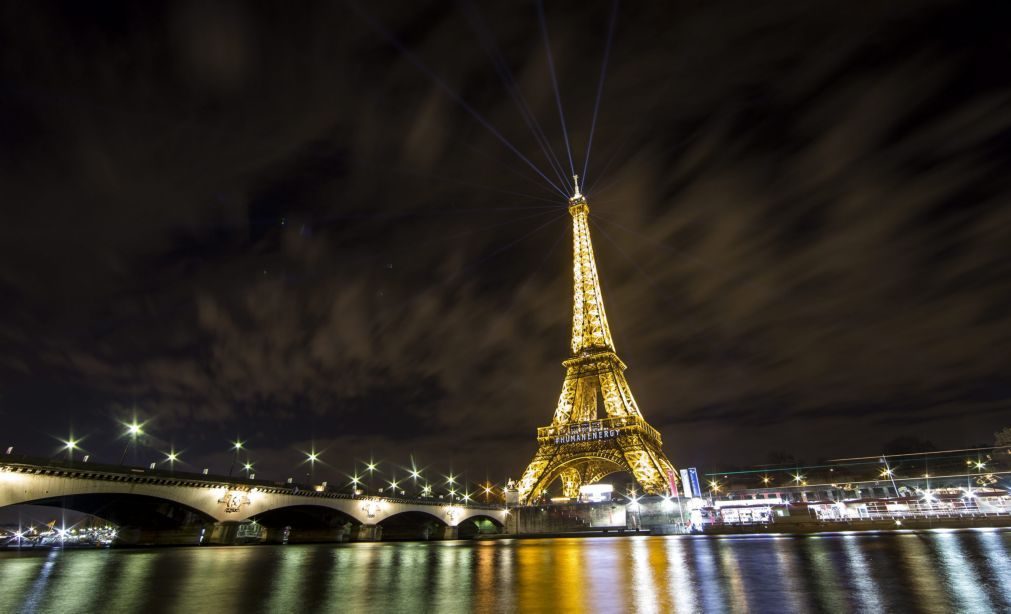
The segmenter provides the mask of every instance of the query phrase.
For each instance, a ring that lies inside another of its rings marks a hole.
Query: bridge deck
[[[394,497],[343,493],[331,489],[317,490],[315,486],[305,484],[281,482],[168,470],[58,460],[9,455],[0,461],[0,471],[15,473],[152,485],[205,488],[227,488],[233,490],[255,490],[264,494],[291,495],[301,497],[314,497],[326,499],[361,500],[372,499],[412,505],[443,506],[451,504],[456,507],[479,510],[502,510],[502,505],[481,504],[477,502],[466,503],[458,499],[450,501],[436,497]]]

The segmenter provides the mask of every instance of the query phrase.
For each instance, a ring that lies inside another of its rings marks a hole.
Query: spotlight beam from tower
[[[424,73],[448,96],[458,104],[503,144],[507,148],[522,160],[554,189],[564,196],[568,196],[542,172],[539,167],[522,154],[505,136],[449,86],[441,77],[432,70],[413,52],[401,42],[375,18],[364,10],[356,0],[349,0],[348,3],[356,13],[364,19],[378,33],[390,44],[403,54],[414,66]]]
[[[496,44],[493,34],[481,17],[479,12],[472,2],[468,1],[461,4],[472,26],[478,35],[478,39],[495,66],[500,79],[516,105],[524,121],[540,147],[561,185],[567,184],[561,164],[554,152],[543,130],[537,121],[521,93],[503,55]]]
[[[556,103],[558,111],[567,153],[570,165],[571,172],[574,176],[576,173],[569,140],[558,84],[555,71],[553,56],[551,52],[546,20],[543,4],[543,0],[538,0],[537,4],[538,14],[541,30],[543,40],[547,57],[550,76],[553,85]]]
[[[591,123],[584,162],[583,177],[585,183],[587,175],[591,150],[599,108],[602,96],[602,92],[611,48],[617,19],[619,0],[613,0],[608,28],[608,32],[603,56]]]

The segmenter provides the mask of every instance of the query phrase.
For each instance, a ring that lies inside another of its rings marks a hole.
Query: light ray
[[[558,84],[555,71],[553,56],[551,51],[545,14],[542,0],[538,0],[537,4],[539,21],[541,27],[541,31],[547,57],[550,76],[553,85],[556,103],[558,111],[572,175],[576,174],[570,145]]]
[[[524,235],[496,250],[484,258],[470,266],[462,270],[461,273],[469,270],[481,264],[518,244],[544,228],[548,225],[555,222],[562,217],[560,215],[556,217],[553,217]]]
[[[482,115],[453,90],[442,78],[433,71],[413,52],[401,42],[375,18],[361,7],[357,1],[349,0],[348,4],[381,35],[417,68],[428,76],[447,95],[456,102],[505,146],[528,165],[535,172],[540,176],[554,189],[564,196],[564,192],[557,186],[531,161],[525,156],[496,128]]]
[[[495,42],[494,35],[481,17],[479,12],[472,2],[463,2],[462,5],[472,26],[478,34],[478,41],[489,55],[504,86],[517,106],[522,117],[527,126],[531,131],[552,169],[563,186],[567,184],[561,164],[554,152],[543,130],[532,113],[524,98],[519,90],[506,61]]]
[[[587,175],[592,145],[595,128],[598,115],[610,52],[617,19],[619,0],[613,0],[606,41],[598,84],[596,96],[584,162],[583,177],[584,183]]]

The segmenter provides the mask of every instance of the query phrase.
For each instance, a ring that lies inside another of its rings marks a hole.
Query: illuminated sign
[[[618,437],[618,429],[603,428],[602,424],[599,422],[586,422],[573,424],[563,430],[559,429],[559,434],[554,439],[555,444],[595,441]]]
[[[612,429],[610,430],[605,430],[566,434],[555,438],[555,444],[592,441],[614,438],[619,434],[617,430]]]

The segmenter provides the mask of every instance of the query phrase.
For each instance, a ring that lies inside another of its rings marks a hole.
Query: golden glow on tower
[[[579,193],[577,184],[576,193],[569,201],[569,209],[573,222],[573,246],[574,258],[573,267],[574,293],[571,347],[573,355],[578,355],[588,350],[606,350],[615,351],[606,316],[589,230],[589,207],[585,198]]]
[[[556,480],[560,480],[565,497],[577,497],[581,485],[591,484],[614,472],[625,471],[633,476],[647,494],[668,493],[677,479],[675,469],[663,453],[661,435],[644,420],[623,373],[627,367],[616,354],[607,321],[589,230],[589,205],[579,189],[578,177],[574,177],[574,194],[569,200],[569,211],[573,219],[573,321],[571,346],[573,357],[563,362],[566,374],[552,424],[538,429],[539,449],[519,481],[519,498],[522,503],[530,503],[538,497]],[[602,405],[605,415],[598,418],[598,408]]]

